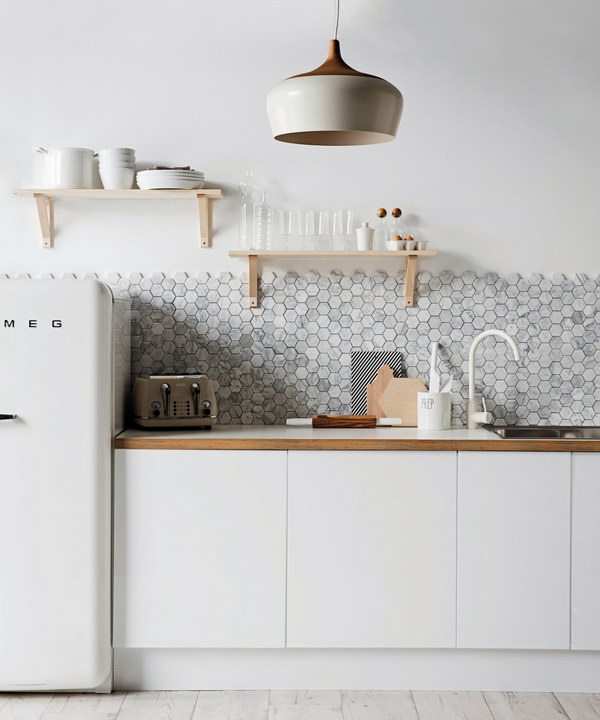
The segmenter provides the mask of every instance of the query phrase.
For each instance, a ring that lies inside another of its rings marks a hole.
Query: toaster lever
[[[193,414],[198,417],[199,411],[199,405],[200,387],[198,383],[195,382],[191,384],[191,390],[193,402]]]
[[[169,384],[163,383],[160,387],[163,402],[164,414],[166,416],[170,416],[170,400],[171,390]]]

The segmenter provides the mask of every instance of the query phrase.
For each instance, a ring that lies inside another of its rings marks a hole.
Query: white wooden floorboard
[[[493,714],[495,720],[566,720],[567,716],[557,699],[552,693],[502,692],[485,692],[484,696]],[[569,720],[579,720],[579,718],[572,718]]]
[[[571,720],[600,720],[600,694],[583,694],[555,693],[560,704]]]
[[[12,693],[0,694],[0,718],[3,720],[10,718],[10,720],[38,720],[53,698],[51,694],[34,693],[21,695]]]
[[[41,715],[40,720],[117,720],[117,713],[113,712],[93,712],[87,712],[69,711],[68,713],[58,712],[45,712]]]
[[[343,720],[341,698],[341,691],[270,691],[268,720]]]
[[[18,694],[0,693],[0,720],[193,720],[312,720],[600,720],[600,695],[560,693],[461,692],[291,691],[191,692],[139,692],[104,694]]]
[[[293,704],[287,705],[270,705],[268,712],[268,720],[343,720],[342,708],[334,709],[326,706]]]
[[[269,691],[246,691],[242,692],[230,691],[200,691],[198,695],[192,720],[266,720],[268,715]]]
[[[412,692],[413,697],[416,707],[419,720],[495,720],[481,692]]]
[[[418,720],[415,704],[410,692],[374,691],[343,691],[342,697],[343,720]]]
[[[191,720],[193,715],[198,695],[197,691],[176,691],[170,692],[160,691],[152,692],[128,692],[118,713],[117,720]]]
[[[45,710],[44,715],[50,714],[55,715],[71,716],[77,714],[94,714],[102,715],[117,714],[120,709],[125,697],[125,692],[105,693],[100,693],[58,694],[54,695]]]
[[[269,702],[269,706],[282,705],[292,705],[315,706],[330,708],[332,710],[341,711],[341,691],[311,691],[307,690],[293,691],[277,691],[270,691]]]

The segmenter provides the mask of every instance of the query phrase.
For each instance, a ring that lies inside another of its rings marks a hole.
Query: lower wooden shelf
[[[332,257],[343,258],[354,258],[358,257],[369,258],[403,258],[405,262],[405,307],[412,307],[414,303],[414,289],[418,257],[432,257],[437,255],[437,251],[431,250],[387,251],[296,251],[274,250],[236,250],[228,252],[230,257],[246,258],[248,262],[248,295],[249,307],[254,308],[259,307],[258,288],[258,278],[260,274],[260,268],[259,263],[261,258],[328,258]]]

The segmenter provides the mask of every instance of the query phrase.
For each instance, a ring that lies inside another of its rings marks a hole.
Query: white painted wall
[[[398,86],[405,95],[405,112],[398,139],[393,144],[350,148],[313,148],[277,143],[270,138],[264,103],[268,89],[286,76],[311,69],[323,60],[332,31],[333,3],[325,0],[235,2],[199,0],[105,0],[101,2],[21,0],[0,7],[0,272],[241,270],[243,265],[225,254],[237,241],[235,187],[245,170],[252,167],[272,186],[275,201],[299,207],[352,207],[363,219],[373,219],[376,207],[400,205],[411,218],[411,229],[442,252],[430,268],[600,273],[600,160],[600,104],[599,45],[600,5],[597,0],[504,0],[418,0],[342,0],[341,40],[347,61],[361,70],[381,75]],[[32,148],[37,145],[103,147],[121,145],[137,147],[139,160],[193,164],[229,194],[217,204],[215,249],[199,250],[195,206],[183,201],[139,203],[62,201],[57,207],[57,248],[42,251],[33,201],[9,196],[9,188],[32,183]]]

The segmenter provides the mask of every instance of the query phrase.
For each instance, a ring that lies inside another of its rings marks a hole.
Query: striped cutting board
[[[367,415],[367,385],[374,381],[381,366],[386,365],[392,368],[395,377],[400,377],[404,374],[403,369],[403,354],[396,351],[356,351],[351,353],[351,406],[353,415]]]

